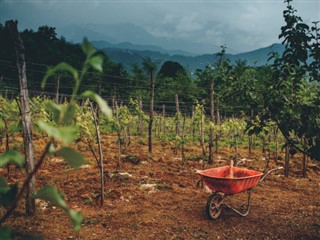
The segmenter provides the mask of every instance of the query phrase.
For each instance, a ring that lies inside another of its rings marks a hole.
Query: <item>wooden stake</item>
[[[27,83],[26,72],[25,51],[22,39],[20,37],[17,26],[18,22],[10,20],[6,22],[6,26],[15,44],[15,48],[17,59],[17,64],[19,79],[20,89],[21,115],[22,119],[23,133],[25,154],[26,168],[27,174],[30,174],[34,169],[34,152],[32,144],[32,125],[30,115],[30,108],[28,98],[28,87]],[[26,214],[33,217],[36,213],[35,199],[31,197],[35,193],[35,189],[36,179],[33,175],[27,188],[26,203]]]

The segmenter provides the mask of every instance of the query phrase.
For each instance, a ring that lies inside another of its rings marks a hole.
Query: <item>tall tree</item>
[[[265,87],[267,93],[264,104],[266,109],[268,110],[262,119],[268,119],[269,117],[277,123],[280,130],[287,140],[290,145],[294,145],[299,150],[306,153],[314,159],[320,160],[320,128],[319,124],[320,120],[320,79],[318,78],[319,68],[313,66],[319,66],[319,29],[316,27],[311,28],[303,22],[302,18],[296,15],[296,11],[291,4],[292,0],[286,0],[287,6],[283,13],[286,25],[281,28],[281,33],[278,37],[282,39],[285,46],[285,50],[281,56],[276,53],[271,54],[274,59],[273,70],[273,75],[268,86]],[[297,139],[301,140],[305,138],[307,145],[304,150],[297,145]]]

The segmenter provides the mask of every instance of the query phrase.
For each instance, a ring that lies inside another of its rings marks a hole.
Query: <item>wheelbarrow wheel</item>
[[[209,220],[210,219],[217,219],[220,215],[222,211],[222,205],[220,205],[221,200],[222,202],[222,197],[220,194],[216,193],[215,193],[211,195],[210,195],[207,202],[206,209],[206,214]]]

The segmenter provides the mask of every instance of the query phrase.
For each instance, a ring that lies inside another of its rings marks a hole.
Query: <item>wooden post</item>
[[[140,136],[143,136],[143,121],[142,114],[140,114],[139,113],[138,120],[138,131]],[[142,97],[140,95],[138,99],[139,111],[142,113],[143,111]]]
[[[115,96],[113,96],[112,99],[112,114],[114,117],[115,109],[116,109],[115,102]]]
[[[303,137],[303,152],[304,150],[303,157],[303,165],[302,174],[305,179],[307,176],[307,157],[306,153],[307,149],[307,142],[306,137]]]
[[[289,175],[289,170],[290,154],[290,146],[289,142],[287,142],[285,152],[285,162],[284,171],[285,177],[288,177]]]
[[[176,111],[176,117],[177,115],[176,124],[176,135],[179,136],[180,134],[180,114],[179,101],[178,94],[175,95]]]
[[[120,170],[121,158],[121,135],[120,131],[119,116],[118,105],[116,100],[114,103],[115,104],[116,118],[117,128],[119,129],[117,129],[118,145],[118,160],[116,168],[118,170]]]
[[[162,107],[163,109],[163,135],[165,138],[166,134],[166,125],[165,110],[165,106],[164,103]]]
[[[0,77],[0,89],[3,89],[2,85],[3,79],[5,77],[1,76]],[[0,91],[0,96],[2,96],[2,91]]]
[[[32,127],[30,115],[30,108],[28,100],[28,90],[26,74],[25,51],[23,43],[18,31],[17,26],[17,21],[7,21],[6,26],[15,44],[15,48],[17,59],[17,65],[19,78],[20,92],[21,112],[23,131],[24,144],[26,167],[26,171],[29,175],[34,169],[34,152],[32,144]],[[29,186],[27,187],[26,202],[26,214],[33,217],[36,213],[35,199],[31,197],[35,192],[35,187],[36,179],[34,175],[29,183]]]
[[[219,127],[221,126],[221,121],[219,105],[219,98],[220,97],[216,96],[216,107],[215,116],[216,120],[215,118],[216,123]],[[215,141],[215,152],[218,153],[219,141],[221,133],[221,132],[220,128],[219,129],[216,134]]]
[[[148,141],[148,149],[149,153],[152,153],[152,128],[154,117],[154,70],[152,67],[150,70],[150,106],[149,119],[148,134],[149,132]]]
[[[276,142],[275,147],[275,161],[277,164],[278,160],[278,126],[276,126],[275,131],[275,137],[274,135],[275,139],[275,144]]]
[[[182,143],[181,144],[182,163],[182,165],[184,164],[186,159],[185,154],[184,143],[185,135],[185,131],[186,115],[186,109],[183,117],[182,133],[181,136]]]
[[[214,82],[213,77],[210,82],[210,123],[209,140],[209,153],[208,164],[212,164],[213,162],[213,129],[212,124],[214,124]]]
[[[60,74],[59,76],[58,74],[57,79],[56,93],[55,100],[56,104],[59,104],[59,95],[60,81]]]
[[[204,111],[201,111],[200,128],[199,126],[200,134],[200,143],[202,150],[203,159],[203,163],[204,163],[206,159],[206,155],[204,143],[204,130],[205,118]]]
[[[193,129],[195,129],[194,125],[195,119],[195,115],[194,117],[195,113],[195,108],[193,104],[192,109],[191,121],[190,132],[190,136],[192,140],[193,144],[194,142],[195,130]]]
[[[94,110],[93,105],[91,101],[89,101],[90,107],[91,112],[94,120],[94,123],[97,137],[97,141],[99,152],[99,161],[100,183],[101,197],[100,205],[102,208],[104,201],[104,175],[103,160],[104,162],[102,151],[101,141],[99,128],[97,120],[96,112]]]

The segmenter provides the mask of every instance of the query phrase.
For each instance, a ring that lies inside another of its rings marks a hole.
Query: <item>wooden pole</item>
[[[179,136],[180,134],[180,114],[179,101],[178,94],[175,94],[176,111],[176,117],[177,115],[176,122],[176,135]]]
[[[34,152],[32,144],[32,127],[30,115],[30,108],[28,98],[28,88],[27,83],[26,72],[25,51],[22,39],[20,37],[17,26],[18,22],[11,20],[6,22],[6,26],[15,44],[15,48],[17,59],[17,65],[19,78],[20,90],[21,113],[23,130],[24,146],[25,151],[26,171],[28,175],[34,170]],[[35,193],[35,189],[36,179],[33,175],[27,187],[26,202],[25,204],[26,208],[26,214],[33,217],[36,213],[35,199],[31,197]]]
[[[303,158],[303,168],[302,173],[304,174],[302,174],[305,179],[307,176],[307,157],[306,153],[307,149],[307,142],[306,137],[303,137],[303,151],[304,149]]]
[[[59,95],[60,81],[60,77],[58,74],[57,79],[56,93],[55,100],[56,104],[59,104]]]
[[[148,141],[148,149],[149,153],[152,153],[152,128],[154,117],[154,69],[150,69],[150,106],[149,119],[148,134],[149,132]]]
[[[138,131],[140,136],[143,136],[143,120],[142,115],[143,114],[139,114],[138,119]],[[139,96],[138,101],[139,109],[140,113],[142,113],[143,109],[142,98],[143,97]]]
[[[163,137],[167,136],[166,135],[166,121],[165,114],[166,116],[165,111],[165,106],[164,103],[162,107],[163,109]]]
[[[101,197],[100,205],[102,208],[104,201],[104,175],[103,160],[104,162],[102,151],[101,141],[99,128],[97,120],[96,112],[95,112],[91,101],[89,101],[90,107],[91,112],[94,120],[94,123],[97,137],[97,141],[99,152],[99,165],[100,179],[100,183]]]
[[[290,146],[289,142],[287,142],[285,152],[285,162],[284,171],[285,177],[288,177],[289,175],[289,170],[290,154]]]
[[[209,153],[208,164],[212,164],[213,162],[213,129],[212,124],[214,124],[214,81],[215,80],[211,79],[210,84],[210,123],[209,140]]]

